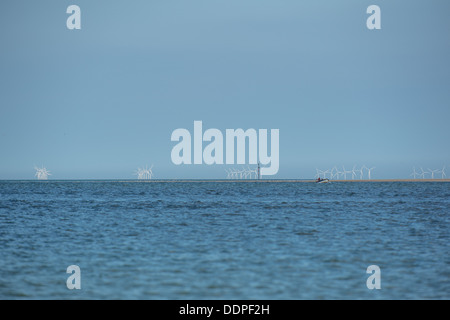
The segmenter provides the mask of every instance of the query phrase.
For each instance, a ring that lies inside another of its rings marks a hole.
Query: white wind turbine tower
[[[44,167],[42,165],[42,168],[35,167],[36,172],[35,176],[36,176],[38,180],[48,180],[48,176],[51,175],[49,171]]]
[[[153,165],[153,163],[149,169],[147,169],[148,179],[152,179],[154,175],[152,171]]]
[[[245,169],[245,178],[247,179],[251,179],[251,175],[252,171],[251,171],[250,167],[247,166],[247,169]]]
[[[240,171],[238,169],[234,169],[235,175],[235,179],[237,179],[237,181],[240,177]]]
[[[422,167],[420,168],[421,170],[421,174],[419,175],[423,178],[421,179],[425,179],[425,175],[429,172],[424,171]]]
[[[416,169],[414,166],[412,174],[409,176],[413,176],[414,179],[416,179],[416,176],[419,175],[417,171],[416,173]]]
[[[245,168],[243,166],[241,169],[242,174],[241,175],[241,179],[246,179],[247,177],[247,172]]]
[[[334,168],[329,169],[327,170],[329,174],[329,179],[332,179],[334,175]]]
[[[247,166],[247,177],[248,179],[252,179],[252,174],[254,171],[249,168],[251,167]]]
[[[364,169],[367,171],[368,175],[368,179],[370,180],[369,169],[367,166],[363,165],[363,168],[362,166],[361,171]]]
[[[151,180],[153,176],[153,171],[152,173],[153,164],[149,169],[147,165],[146,164],[145,168],[138,168],[136,172],[135,173],[137,176],[138,180]]]
[[[137,179],[139,180],[142,180],[144,176],[144,170],[140,168],[139,168],[135,171],[135,175],[137,175]]]
[[[334,172],[338,171],[337,170],[337,169],[338,168],[334,167],[330,170],[330,179],[332,179],[338,174]]]
[[[336,166],[335,165],[336,175],[335,173],[336,179],[337,180],[339,180],[341,174],[344,174],[338,170]]]
[[[363,174],[364,176],[363,169],[367,167],[364,165],[358,170],[360,173],[360,180],[363,180]]]
[[[251,179],[257,179],[257,169],[256,167],[253,169],[251,169],[251,176],[250,174]],[[253,176],[254,178],[251,177]]]
[[[352,180],[355,180],[356,174],[356,165],[354,165],[351,172],[352,174]]]
[[[371,171],[377,167],[373,167],[371,168],[367,168],[368,172],[368,179],[371,180]]]
[[[442,170],[440,170],[441,175],[441,179],[445,179],[443,178],[446,177],[445,170],[445,165]]]
[[[344,179],[347,180],[347,173],[351,173],[351,171],[347,171],[343,165],[343,172],[342,172],[344,176]]]
[[[345,181],[347,178],[347,171],[346,171],[344,166],[342,166],[343,168],[342,174],[344,178]]]
[[[430,170],[431,175],[431,179],[434,179],[434,173],[438,173],[440,171],[438,170],[432,170],[428,168],[429,172]]]

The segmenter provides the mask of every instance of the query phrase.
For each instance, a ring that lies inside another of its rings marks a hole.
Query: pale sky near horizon
[[[43,165],[51,171],[53,179],[128,179],[138,167],[154,164],[155,178],[226,178],[225,169],[242,165],[174,165],[171,160],[171,150],[175,144],[170,139],[173,129],[185,128],[193,132],[194,120],[202,120],[204,129],[274,129],[280,129],[280,170],[274,178],[312,178],[317,168],[374,166],[373,178],[408,178],[413,166],[433,169],[450,168],[450,23],[450,1],[324,0],[284,0],[90,1],[30,1],[16,0],[0,2],[0,179],[34,179],[34,167]],[[73,3],[81,8],[81,30],[67,30],[67,7]],[[374,4],[381,8],[381,30],[368,30],[366,8]]]

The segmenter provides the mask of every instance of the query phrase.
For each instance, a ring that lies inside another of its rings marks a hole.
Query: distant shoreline
[[[56,179],[54,180],[50,179],[46,180],[28,179],[0,179],[0,182],[9,182],[7,181],[16,182],[124,182],[131,183],[129,182],[142,183],[150,183],[191,182],[213,182],[236,183],[244,182],[251,183],[259,182],[260,183],[313,183],[317,181],[314,179],[263,179],[259,180],[253,179],[154,179],[148,180],[126,179]],[[450,182],[450,179],[370,179],[372,180],[365,179],[363,180],[330,180],[331,183],[336,182],[407,182]]]

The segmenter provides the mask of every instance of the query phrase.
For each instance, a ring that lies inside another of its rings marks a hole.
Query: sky
[[[0,179],[35,179],[35,166],[45,166],[52,174],[51,179],[131,179],[137,168],[152,165],[156,179],[226,178],[224,169],[243,167],[239,165],[174,165],[170,153],[176,143],[170,140],[174,129],[184,128],[193,133],[194,121],[201,120],[204,128],[231,129],[280,129],[279,172],[273,178],[287,179],[312,178],[317,170],[358,166],[375,167],[371,178],[408,178],[413,168],[450,169],[450,36],[450,2],[446,0],[369,0],[208,0],[110,1],[100,0],[41,1],[5,0],[0,3]],[[374,4],[381,8],[381,30],[369,30],[366,25],[368,7]],[[81,10],[81,30],[68,30],[66,8],[77,4]]]

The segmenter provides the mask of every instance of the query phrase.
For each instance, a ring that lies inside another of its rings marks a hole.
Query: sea
[[[222,300],[264,300],[445,299],[450,299],[450,182],[333,182],[326,184],[286,181],[109,181],[49,181],[0,181],[0,299],[63,299]],[[77,266],[79,271],[73,271],[69,266]]]

